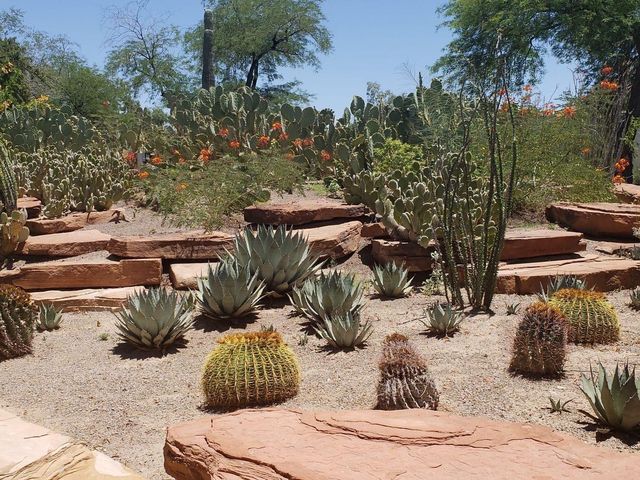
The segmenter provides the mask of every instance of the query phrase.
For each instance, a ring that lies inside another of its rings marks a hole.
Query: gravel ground
[[[247,330],[274,325],[300,357],[303,379],[299,395],[283,405],[313,409],[368,409],[374,405],[377,376],[376,365],[384,336],[395,331],[407,334],[426,357],[441,394],[441,409],[465,415],[481,415],[496,419],[543,424],[607,448],[638,450],[633,438],[600,436],[579,409],[589,408],[578,387],[580,374],[588,372],[590,363],[602,361],[609,366],[628,360],[638,364],[640,330],[635,313],[626,306],[627,291],[609,295],[620,313],[623,330],[622,341],[612,346],[589,348],[569,346],[566,378],[558,380],[527,380],[507,373],[511,340],[518,317],[505,315],[505,302],[520,301],[524,306],[534,298],[498,296],[495,303],[497,313],[493,316],[481,315],[469,317],[458,334],[448,340],[425,336],[419,322],[413,320],[422,313],[422,308],[434,300],[417,293],[406,299],[385,301],[371,297],[364,315],[374,323],[375,331],[366,348],[349,352],[327,352],[319,339],[312,336],[304,347],[298,343],[303,334],[300,319],[293,316],[291,307],[281,304],[266,306]],[[114,328],[114,316],[108,313],[67,314],[61,330],[36,335],[33,355],[0,363],[0,407],[8,409],[29,420],[75,437],[119,460],[151,479],[164,479],[162,451],[165,429],[168,425],[202,416],[199,376],[204,359],[224,330],[222,326],[200,321],[188,335],[187,346],[162,357],[140,353],[118,343]],[[546,409],[549,397],[574,400],[569,406],[571,413],[552,414]]]

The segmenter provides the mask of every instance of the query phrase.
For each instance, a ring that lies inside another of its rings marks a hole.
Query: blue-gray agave
[[[403,266],[397,266],[393,261],[383,266],[375,265],[373,272],[373,285],[377,292],[384,297],[399,298],[408,295],[412,288],[411,279],[408,275],[408,271]]]
[[[326,340],[329,345],[333,348],[340,349],[346,349],[360,346],[368,339],[372,332],[372,326],[370,322],[361,323],[359,314],[346,313],[346,314],[326,318],[319,326],[315,326],[316,333]]]
[[[153,288],[143,290],[135,293],[129,297],[122,311],[115,314],[117,318],[116,326],[121,339],[139,348],[146,349],[164,349],[182,338],[186,332],[192,328],[193,324],[189,299],[185,296],[181,298],[175,291],[170,291],[164,288]]]
[[[38,331],[50,331],[55,330],[59,328],[63,318],[61,310],[57,309],[54,305],[47,304],[40,305],[38,319],[36,323],[36,327]]]
[[[419,319],[431,334],[441,336],[448,336],[458,331],[461,323],[464,319],[463,313],[454,309],[450,304],[435,303],[432,307],[425,309],[425,317]]]
[[[357,315],[363,307],[363,285],[356,279],[354,274],[346,274],[335,271],[328,274],[322,273],[317,277],[309,279],[300,287],[294,289],[289,296],[297,311],[311,320],[320,323],[332,317],[341,316],[346,314]]]
[[[221,261],[215,269],[209,264],[207,277],[198,279],[198,289],[195,293],[197,301],[204,315],[213,318],[240,318],[246,316],[254,310],[263,296],[265,288],[265,282],[258,279],[257,273],[253,273],[246,267],[241,266],[234,258],[228,258]]]
[[[250,228],[245,229],[244,234],[236,237],[234,256],[241,266],[245,266],[261,280],[266,283],[266,290],[276,295],[283,295],[289,292],[294,287],[316,272],[321,266],[318,256],[311,252],[308,242],[302,233],[289,230],[283,226],[276,227],[259,225],[257,232],[253,232]]]
[[[613,375],[608,375],[603,365],[599,364],[597,378],[592,370],[589,378],[583,374],[581,389],[587,398],[595,414],[590,417],[603,423],[615,430],[630,431],[640,425],[640,402],[639,393],[640,385],[635,376],[635,368],[631,369],[627,363],[621,370],[618,364]]]

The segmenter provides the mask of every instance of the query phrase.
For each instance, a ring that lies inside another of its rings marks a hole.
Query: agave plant
[[[506,315],[508,316],[517,315],[520,309],[520,303],[506,303]]]
[[[600,364],[597,378],[592,369],[590,377],[583,375],[581,389],[587,398],[593,410],[596,415],[586,414],[596,421],[602,422],[615,430],[630,431],[640,425],[640,402],[639,393],[640,385],[635,376],[635,367],[630,369],[628,363],[621,369],[618,364],[612,376],[608,375],[604,365]]]
[[[560,290],[567,289],[586,290],[587,286],[585,281],[573,275],[557,275],[551,279],[546,289],[541,286],[541,293],[537,295],[540,301],[548,301],[551,296]]]
[[[311,252],[309,245],[302,233],[288,230],[283,225],[276,228],[261,225],[255,233],[249,228],[245,230],[244,234],[236,237],[234,255],[241,266],[246,267],[261,280],[266,283],[266,290],[276,295],[284,295],[320,269],[322,264],[317,256]]]
[[[257,273],[252,274],[248,268],[241,266],[234,258],[226,258],[221,261],[217,268],[208,267],[208,273],[206,277],[198,279],[198,289],[195,293],[197,302],[205,316],[222,319],[227,318],[241,318],[252,312],[263,297],[265,282],[258,279]]]
[[[174,291],[170,291],[164,288],[153,288],[137,292],[129,297],[122,311],[115,314],[118,320],[116,324],[121,339],[141,349],[159,349],[163,350],[175,342],[181,340],[186,332],[192,328],[193,324],[189,300],[180,296]]]
[[[633,309],[637,310],[640,310],[640,288],[636,288],[630,292],[630,305]]]
[[[362,345],[370,336],[372,332],[372,326],[370,322],[361,323],[359,314],[345,313],[347,314],[340,315],[325,319],[320,325],[314,328],[319,335],[328,342],[330,347],[338,349],[345,349],[354,348]]]
[[[425,310],[425,317],[418,319],[427,329],[430,334],[447,337],[452,334],[458,331],[463,320],[464,316],[462,312],[456,310],[449,304],[436,303],[431,307]]]
[[[412,280],[408,275],[408,271],[402,266],[398,267],[393,261],[383,266],[375,265],[373,272],[373,285],[376,290],[381,296],[393,298],[399,298],[408,295],[412,288],[411,284]]]
[[[62,311],[57,309],[55,306],[48,304],[42,304],[39,309],[38,319],[36,323],[36,327],[38,331],[50,331],[55,330],[59,328],[63,318],[62,315]]]
[[[335,271],[328,274],[323,273],[317,277],[306,281],[300,288],[295,288],[289,296],[297,311],[311,320],[320,323],[328,319],[349,314],[356,317],[363,307],[363,286],[356,278],[354,274],[346,274]]]

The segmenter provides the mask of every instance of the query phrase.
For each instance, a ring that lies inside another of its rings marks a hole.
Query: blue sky
[[[367,81],[378,81],[384,88],[399,93],[412,90],[413,82],[405,67],[415,71],[424,70],[438,58],[451,37],[450,32],[437,26],[443,21],[435,11],[445,0],[325,0],[324,8],[328,27],[334,38],[334,52],[322,58],[322,68],[318,71],[300,69],[284,71],[285,79],[300,79],[305,89],[315,95],[313,103],[319,107],[330,107],[339,112],[349,103],[354,94],[364,95]],[[109,32],[104,23],[104,10],[111,5],[124,5],[129,0],[0,0],[0,8],[16,7],[24,11],[26,23],[33,28],[55,34],[64,34],[79,45],[81,53],[91,64],[102,65],[107,52],[105,41]],[[151,0],[150,4],[157,12],[169,12],[172,23],[184,27],[194,25],[202,16],[201,0]],[[552,58],[547,63],[547,74],[539,88],[546,98],[559,94],[574,83],[569,66],[557,64]]]

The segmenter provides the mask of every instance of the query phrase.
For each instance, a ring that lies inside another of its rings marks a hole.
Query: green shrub
[[[375,172],[386,173],[396,170],[402,170],[407,171],[412,170],[414,162],[423,163],[425,159],[423,148],[419,145],[415,145],[407,144],[395,139],[387,139],[382,147],[374,148],[374,160],[373,169]]]

